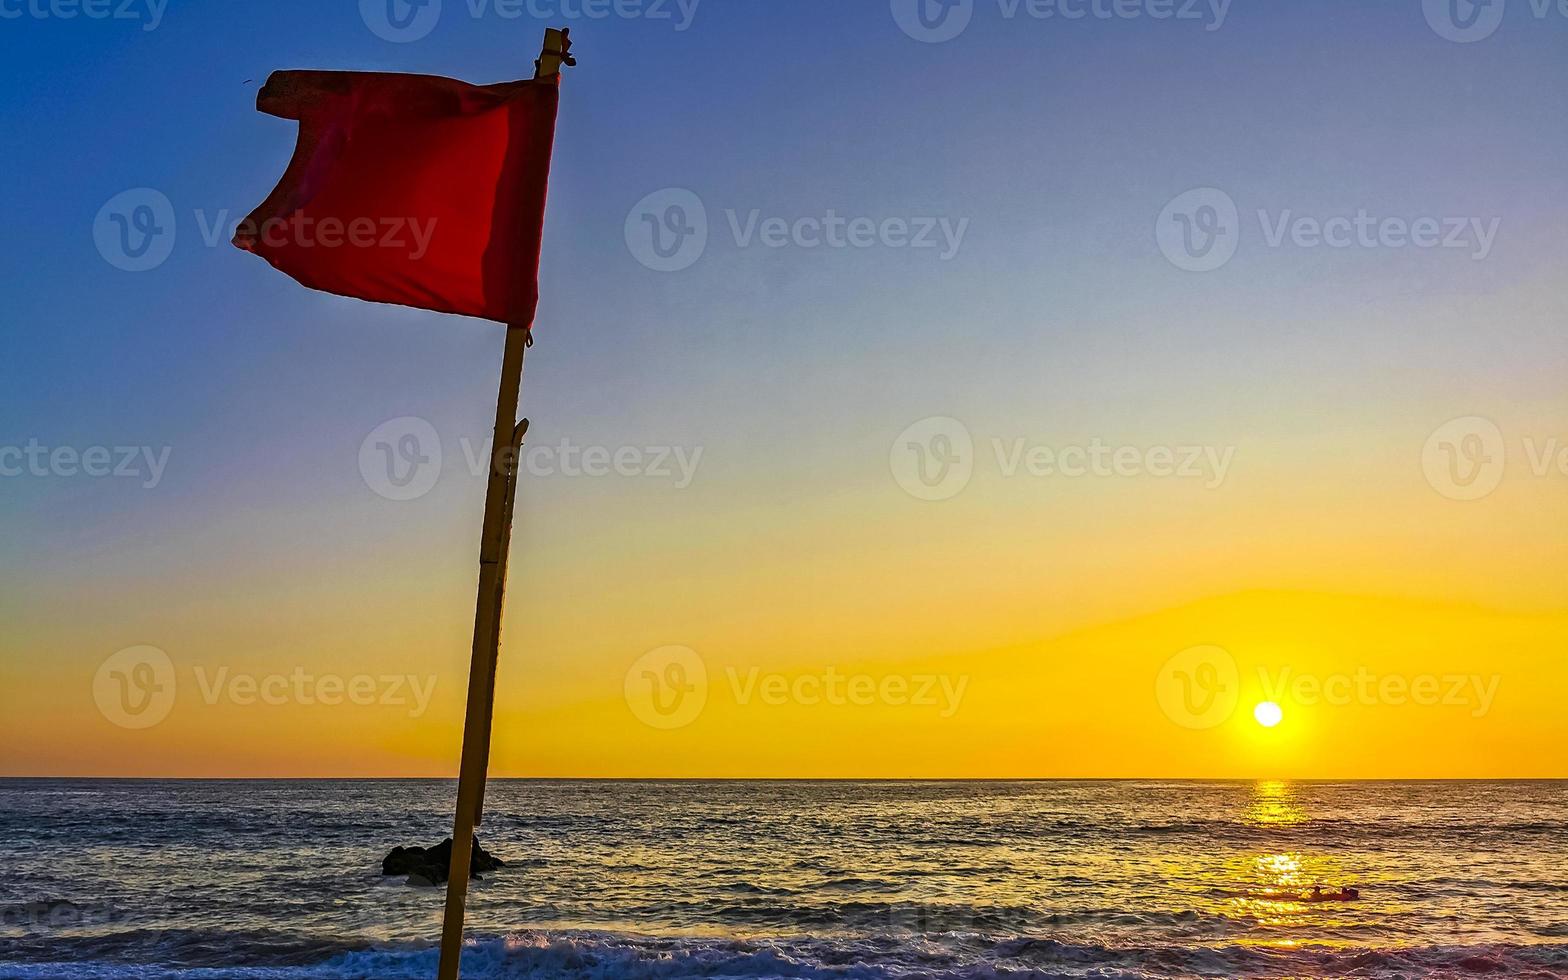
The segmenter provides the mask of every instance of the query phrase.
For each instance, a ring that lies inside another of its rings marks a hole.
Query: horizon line
[[[863,783],[1062,783],[1107,782],[1228,783],[1447,783],[1568,782],[1568,776],[1404,777],[1393,776],[1359,777],[1289,777],[1271,776],[1249,777],[1097,776],[1003,777],[878,777],[682,776],[549,776],[503,777],[491,776],[489,782],[588,783]],[[20,781],[181,782],[457,782],[457,776],[204,776],[20,775],[0,774],[0,782]]]

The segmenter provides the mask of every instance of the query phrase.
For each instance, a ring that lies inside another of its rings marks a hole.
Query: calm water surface
[[[664,783],[493,782],[483,841],[511,865],[474,886],[465,977],[877,977],[1568,976],[1568,783]],[[0,976],[188,978],[431,977],[442,893],[379,877],[379,859],[393,844],[434,843],[449,833],[452,784],[420,781],[137,782],[0,780]],[[1310,904],[1298,899],[1314,885],[1360,887],[1360,902]]]

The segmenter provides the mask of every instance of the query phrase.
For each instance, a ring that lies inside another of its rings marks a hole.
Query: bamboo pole
[[[479,811],[488,759],[490,716],[504,595],[506,504],[509,487],[514,485],[502,455],[512,443],[530,326],[513,324],[507,327],[481,542],[480,573],[460,772],[441,945],[439,980],[458,980],[474,830]]]
[[[523,442],[529,427],[529,421],[525,419],[514,428],[510,443],[510,454],[503,459],[507,473],[507,484],[500,536],[499,571],[496,585],[497,595],[492,599],[497,610],[503,609],[518,487],[521,476],[521,457]],[[500,627],[498,618],[496,633],[496,655],[491,658],[483,728],[483,743],[481,757],[484,763],[478,774],[479,786],[474,817],[474,827],[482,826],[492,737]],[[497,456],[497,465],[502,465],[503,457]]]
[[[482,816],[489,752],[507,564],[520,458],[517,451],[528,426],[516,422],[526,351],[530,341],[531,324],[509,324],[506,333],[481,540],[480,568],[473,642],[450,866],[444,913],[438,980],[458,980],[474,831]],[[572,65],[570,29],[547,29],[535,76],[539,80],[557,78],[563,65]]]

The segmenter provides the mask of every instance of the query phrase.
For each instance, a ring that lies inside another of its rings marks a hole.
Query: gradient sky
[[[523,483],[501,668],[493,772],[507,776],[1567,776],[1568,472],[1533,472],[1531,453],[1567,444],[1568,124],[1568,19],[1514,0],[1493,36],[1468,44],[1439,37],[1418,3],[1234,2],[1223,20],[1007,18],[997,0],[977,0],[967,31],[943,44],[911,39],[882,0],[774,3],[704,0],[686,30],[643,18],[570,18],[582,64],[565,78],[541,285],[543,298],[523,396],[535,446],[674,447],[703,454],[690,487],[656,476],[531,476]],[[0,476],[0,668],[7,691],[0,773],[19,775],[454,775],[461,726],[483,481],[467,472],[462,441],[487,439],[502,337],[496,325],[312,294],[203,228],[236,221],[268,193],[292,151],[294,126],[254,112],[256,88],[276,68],[406,69],[491,82],[530,74],[544,21],[450,0],[428,38],[397,44],[376,36],[352,0],[173,4],[158,21],[21,16],[0,20],[4,314],[0,446],[169,448],[162,479]],[[1027,446],[1234,447],[1225,480],[1004,475],[992,448],[1021,438]],[[968,225],[959,251],[740,246],[729,232],[728,210],[771,217],[943,218]],[[1323,219],[1343,215],[1497,221],[1491,250],[1268,246],[1257,210]],[[410,676],[435,683],[429,708],[212,701],[199,678],[288,674]],[[1221,188],[1241,212],[1237,255],[1212,273],[1177,269],[1156,243],[1156,218],[1178,194]],[[661,188],[687,188],[707,205],[711,239],[691,268],[663,273],[639,264],[623,233],[634,205]],[[951,500],[915,500],[889,460],[907,426],[934,417],[958,419],[976,443],[973,480]],[[1451,418],[1495,422],[1509,452],[1501,483],[1482,500],[1454,501],[1423,474],[1423,447]],[[386,500],[361,477],[361,443],[401,416],[428,420],[445,451],[440,482],[416,501]],[[120,727],[95,702],[95,676],[115,652],[146,644],[168,653],[179,691],[166,720],[145,730]],[[158,268],[128,273],[100,257],[94,219],[111,197],[146,186],[173,203],[176,244]],[[828,674],[963,688],[957,706],[743,701],[736,680]],[[703,710],[673,730],[641,721],[639,657],[672,645],[691,649],[709,677]],[[1264,681],[1293,678],[1475,679],[1494,696],[1423,706],[1381,688],[1339,705]],[[1168,710],[1184,650],[1212,645],[1235,665],[1235,715],[1200,718]],[[1276,694],[1287,721],[1267,732],[1252,721],[1251,705]]]

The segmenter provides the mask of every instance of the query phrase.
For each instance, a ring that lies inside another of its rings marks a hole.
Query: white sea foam
[[[1568,945],[1413,947],[1380,950],[1322,947],[1285,950],[1255,947],[1098,947],[1039,939],[962,936],[829,939],[814,937],[762,940],[645,937],[604,933],[531,931],[470,942],[464,953],[463,975],[470,980],[671,980],[688,976],[740,980],[976,980],[1068,978],[1143,980],[1185,976],[1276,977],[1285,976],[1386,978],[1474,973],[1514,976],[1568,976]],[[438,956],[434,947],[356,951],[301,965],[264,967],[222,966],[182,969],[117,962],[0,964],[0,978],[44,980],[423,980],[434,975]]]

